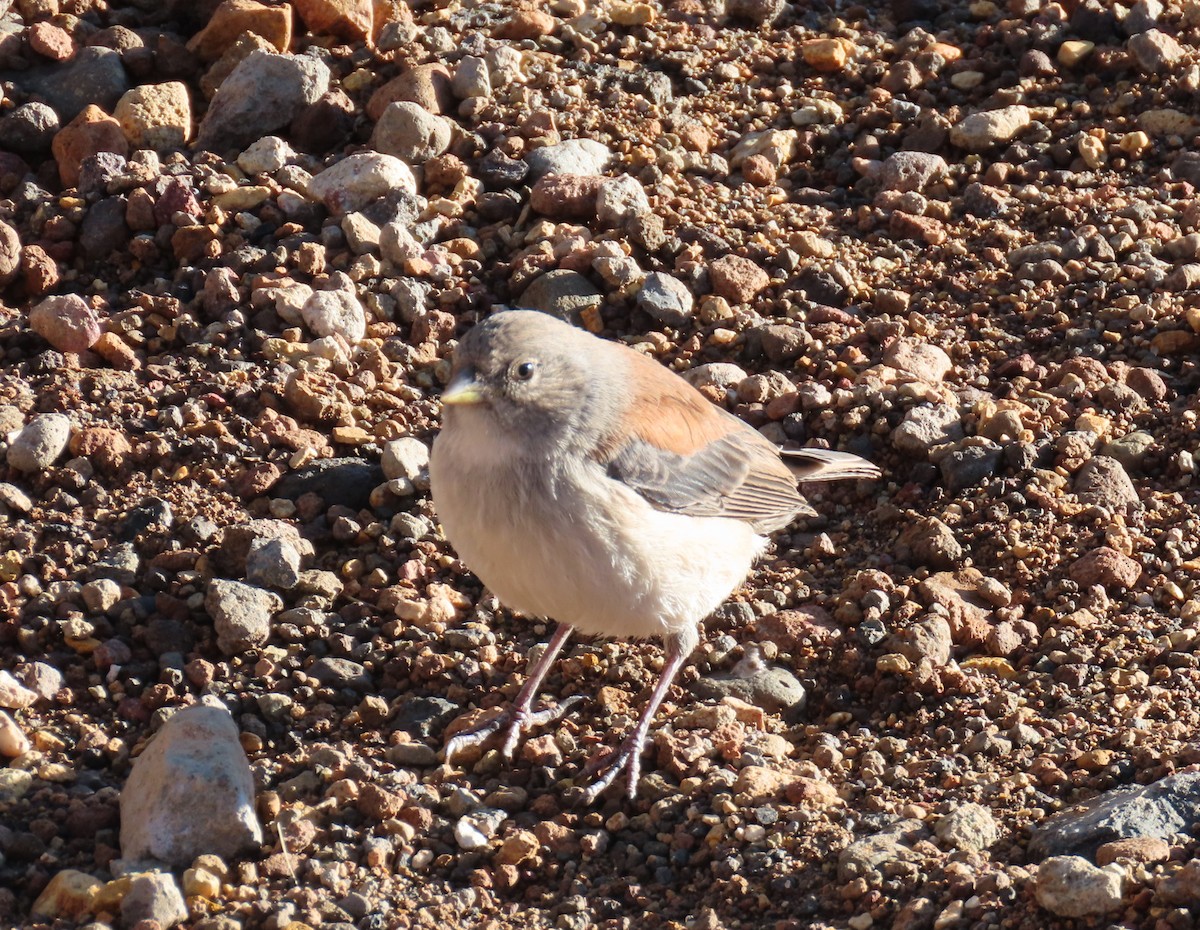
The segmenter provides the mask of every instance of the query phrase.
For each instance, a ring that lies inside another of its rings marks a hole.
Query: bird
[[[532,618],[552,619],[558,623],[542,654],[532,663],[514,703],[497,717],[454,735],[442,748],[445,762],[508,727],[500,752],[510,760],[523,734],[560,718],[575,701],[534,710],[534,702],[546,674],[572,634],[663,641],[666,656],[661,674],[636,724],[615,751],[586,765],[581,804],[591,803],[625,771],[628,797],[635,798],[645,743],[658,708],[698,642],[700,623],[730,596],[768,545],[768,537],[802,515],[815,515],[796,482],[878,478],[881,470],[860,456],[816,447],[783,451],[753,427],[712,402],[679,375],[627,345],[602,338],[541,311],[503,308],[467,330],[454,350],[449,378],[441,395],[443,423],[430,451],[430,493],[445,536],[463,562],[507,608]]]

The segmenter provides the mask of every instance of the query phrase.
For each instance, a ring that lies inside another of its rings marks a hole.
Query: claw
[[[487,722],[455,735],[445,745],[444,758],[447,767],[455,756],[464,749],[480,745],[508,725],[507,733],[499,751],[504,758],[511,760],[521,736],[531,730],[559,720],[573,707],[583,699],[581,695],[572,695],[557,705],[544,707],[536,711],[518,707],[508,708]]]
[[[624,769],[628,772],[626,795],[631,800],[635,799],[641,768],[641,757],[644,750],[645,736],[636,733],[624,741],[619,749],[613,754],[595,758],[585,766],[584,775],[589,776],[599,773],[598,777],[583,789],[580,799],[581,805],[591,805],[614,782]]]

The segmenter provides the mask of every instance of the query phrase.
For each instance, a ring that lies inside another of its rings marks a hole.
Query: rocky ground
[[[1199,3],[900,0],[860,5],[754,0],[140,2],[0,0],[0,348],[0,923],[22,927],[361,928],[940,928],[1193,927],[1200,916],[1200,496],[1194,486],[1200,334]],[[443,770],[436,756],[448,732],[511,697],[548,626],[504,613],[446,547],[427,494],[426,463],[454,339],[498,302],[542,308],[655,356],[775,440],[846,447],[880,464],[886,479],[812,494],[823,518],[797,525],[707,628],[705,640],[661,713],[636,803],[611,793],[593,810],[572,806],[572,781],[589,755],[630,727],[662,660],[658,646],[586,641],[570,649],[544,688],[550,700],[585,700],[506,763],[490,748]]]

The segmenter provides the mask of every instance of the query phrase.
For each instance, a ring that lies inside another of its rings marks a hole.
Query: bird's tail
[[[785,463],[799,482],[820,482],[847,479],[875,479],[881,476],[881,470],[872,463],[854,454],[838,451],[816,448],[801,448],[799,449],[781,450]]]

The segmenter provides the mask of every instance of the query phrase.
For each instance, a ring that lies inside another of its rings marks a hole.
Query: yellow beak
[[[469,368],[461,371],[453,377],[441,395],[443,405],[471,405],[480,403],[485,399],[482,387],[475,379],[473,371]]]

